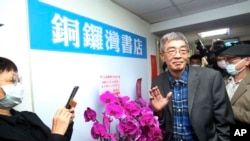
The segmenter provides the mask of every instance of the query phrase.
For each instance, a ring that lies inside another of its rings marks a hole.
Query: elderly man
[[[229,99],[227,95],[223,79],[220,73],[210,68],[202,67],[193,67],[188,65],[189,53],[189,46],[184,34],[177,32],[173,32],[163,36],[161,39],[160,54],[162,61],[167,63],[168,71],[161,74],[152,81],[152,88],[150,91],[150,101],[155,113],[158,117],[162,128],[165,130],[164,141],[218,141],[229,141],[230,133],[230,124],[234,123],[233,114]]]
[[[225,82],[226,82],[226,87],[229,98],[230,98],[236,124],[241,126],[243,125],[250,126],[250,45],[248,44],[241,44],[239,45],[233,46],[221,53],[223,55],[225,55],[225,59],[228,65],[226,67],[227,72],[231,75]]]

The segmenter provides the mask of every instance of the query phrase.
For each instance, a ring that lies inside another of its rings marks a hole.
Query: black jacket
[[[67,131],[64,136],[62,135],[55,134],[51,134],[51,131],[42,121],[35,113],[29,112],[27,111],[19,112],[11,108],[11,112],[13,116],[8,116],[0,115],[0,141],[70,141],[73,130],[73,123],[70,124]]]
[[[218,71],[204,67],[195,67],[189,66],[188,79],[188,111],[191,123],[195,133],[197,137],[200,141],[229,141],[230,135],[230,125],[234,123],[234,118],[232,109],[226,90],[222,77]],[[173,132],[173,112],[172,103],[171,99],[164,111],[165,111],[165,117],[162,121],[162,127],[166,126],[165,127],[165,132],[164,141],[170,140]],[[156,77],[152,82],[152,87],[157,86],[164,97],[171,91],[171,86],[169,83],[167,72],[165,72]]]

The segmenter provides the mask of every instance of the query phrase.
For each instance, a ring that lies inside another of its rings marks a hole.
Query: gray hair
[[[161,38],[160,43],[160,52],[164,52],[164,47],[165,49],[164,45],[169,42],[173,40],[183,40],[186,44],[188,49],[189,49],[189,45],[188,42],[186,38],[182,33],[178,32],[173,32],[166,34]]]

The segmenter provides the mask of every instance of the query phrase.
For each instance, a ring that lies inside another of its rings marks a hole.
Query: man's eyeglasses
[[[174,47],[171,47],[169,48],[165,51],[163,52],[166,53],[172,56],[177,54],[177,51],[180,53],[178,54],[185,55],[189,52],[189,49],[186,47],[181,47],[178,49]]]

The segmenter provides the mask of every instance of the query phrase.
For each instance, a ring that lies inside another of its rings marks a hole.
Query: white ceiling
[[[144,20],[151,24],[151,32],[160,37],[164,34],[171,31],[175,31],[182,32],[186,35],[189,40],[193,41],[199,38],[197,32],[210,30],[213,29],[217,29],[223,27],[230,27],[231,31],[229,35],[214,37],[210,38],[200,39],[204,42],[208,42],[211,43],[212,38],[222,38],[222,39],[238,37],[243,38],[250,35],[250,0],[110,0],[118,5],[130,11]]]

